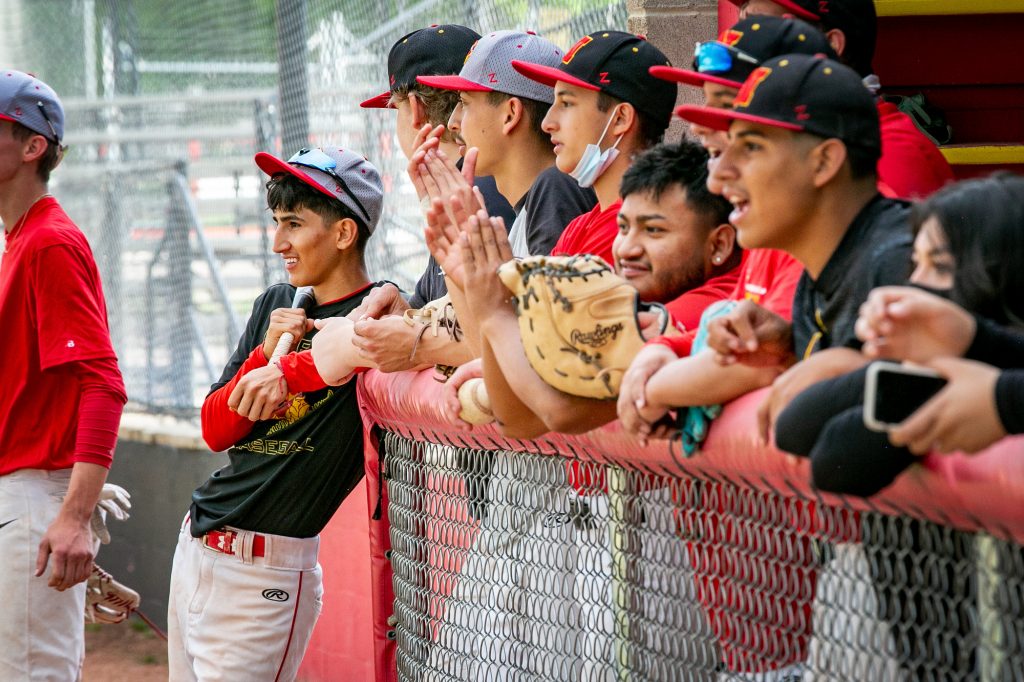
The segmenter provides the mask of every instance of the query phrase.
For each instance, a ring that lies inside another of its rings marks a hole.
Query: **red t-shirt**
[[[622,204],[621,199],[602,210],[599,204],[590,211],[575,218],[568,224],[551,251],[551,256],[569,256],[591,254],[601,257],[610,265],[614,266],[612,251],[612,245],[618,233],[618,224],[617,217]]]
[[[879,100],[877,106],[880,120],[882,147],[882,154],[878,164],[879,183],[891,188],[897,198],[910,199],[926,197],[954,179],[950,166],[935,144],[919,130],[908,115],[899,111],[894,104]]]
[[[0,373],[0,475],[24,468],[53,470],[71,467],[78,460],[109,466],[111,458],[96,456],[74,457],[81,386],[70,363],[116,358],[110,339],[106,308],[99,276],[89,244],[55,199],[46,196],[31,207],[9,243],[0,263],[0,319],[3,323],[5,365]],[[124,385],[114,362],[100,362],[93,365],[112,392],[124,396]]]
[[[672,317],[672,323],[678,331],[684,334],[694,331],[698,328],[701,317],[707,307],[721,300],[727,300],[736,288],[739,282],[742,266],[738,266],[727,272],[707,280],[700,286],[685,292],[677,298],[664,305]]]
[[[803,266],[792,256],[782,251],[771,249],[752,249],[744,252],[744,257],[738,273],[738,277],[734,277],[735,285],[728,298],[735,301],[750,300],[790,320],[792,315],[792,304],[797,283],[803,271]],[[648,342],[668,346],[679,357],[689,356],[697,328],[696,324],[688,327],[688,331],[681,336],[660,336]]]

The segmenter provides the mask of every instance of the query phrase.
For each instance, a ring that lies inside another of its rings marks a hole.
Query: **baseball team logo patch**
[[[734,101],[734,108],[747,107],[750,103],[756,90],[760,85],[771,73],[772,69],[764,66],[756,68],[744,83]]]
[[[465,64],[473,53],[479,41],[475,41],[471,46],[464,59],[463,64]]]
[[[594,41],[593,38],[589,36],[584,36],[569,50],[566,53],[562,60],[562,63],[567,65],[573,60],[578,52],[584,47]]]
[[[742,38],[744,34],[742,31],[737,31],[732,29],[728,29],[723,31],[718,41],[729,46],[735,46]]]
[[[288,601],[290,595],[286,591],[279,589],[266,589],[262,591],[262,596],[269,601],[280,602],[284,602]]]

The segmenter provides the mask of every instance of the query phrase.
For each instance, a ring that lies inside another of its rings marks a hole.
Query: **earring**
[[[715,256],[713,259],[713,263],[717,265],[717,264],[721,264],[722,260],[721,256]]]

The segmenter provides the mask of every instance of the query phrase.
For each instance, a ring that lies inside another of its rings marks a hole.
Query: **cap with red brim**
[[[803,7],[799,4],[790,0],[770,0],[786,10],[793,13],[793,15],[804,20],[819,21],[823,18],[821,16]],[[729,0],[733,5],[741,6],[749,0]]]
[[[738,89],[742,86],[741,82],[736,81],[709,74],[700,73],[696,71],[667,66],[652,66],[649,70],[651,75],[665,81],[681,83],[701,88],[706,82]]]
[[[743,121],[791,131],[801,131],[825,138],[838,138],[848,145],[880,153],[881,145],[878,111],[872,94],[867,90],[858,74],[839,62],[816,55],[789,54],[766,61],[751,73],[735,97],[732,109],[687,105],[676,108],[676,115],[691,122],[716,130],[728,130],[733,121]]]
[[[599,87],[570,74],[563,70],[558,68],[516,60],[512,60],[512,66],[524,76],[549,87],[554,87],[557,82],[563,82],[578,87],[594,91],[600,91]]]
[[[418,83],[427,86],[445,90],[460,91],[485,92],[493,92],[493,89],[469,80],[457,75],[450,75],[446,76],[418,76],[416,79]]]
[[[368,99],[360,103],[360,108],[396,108],[390,103],[392,94],[389,91]]]
[[[767,117],[749,114],[734,110],[692,105],[683,105],[675,109],[675,115],[683,119],[714,130],[727,131],[734,120],[740,120],[789,130],[798,131],[805,130],[802,126],[789,122],[772,119]]]
[[[338,195],[327,188],[306,172],[266,152],[258,152],[254,158],[256,164],[263,172],[270,176],[280,173],[287,173],[318,190],[331,198],[338,199]],[[332,179],[327,174],[323,174],[328,180]]]

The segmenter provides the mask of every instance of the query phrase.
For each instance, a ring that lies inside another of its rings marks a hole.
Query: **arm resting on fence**
[[[674,475],[698,473],[735,481],[751,487],[796,497],[820,498],[827,503],[842,504],[861,510],[905,513],[966,530],[984,529],[991,534],[1024,541],[1024,437],[1007,438],[977,455],[928,456],[901,476],[896,483],[870,499],[841,498],[811,489],[808,461],[757,445],[756,409],[766,392],[754,392],[729,403],[713,425],[703,451],[693,458],[682,457],[677,442],[655,441],[645,448],[621,431],[617,422],[576,437],[552,433],[530,441],[505,438],[492,426],[476,427],[470,432],[460,431],[444,421],[440,406],[441,385],[434,381],[430,371],[387,374],[369,371],[360,385],[360,400],[365,420],[408,437],[484,449],[506,449],[550,454],[571,453],[582,459],[627,461],[654,473]]]

